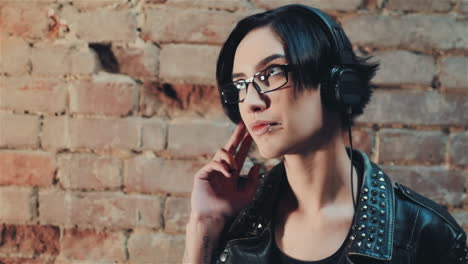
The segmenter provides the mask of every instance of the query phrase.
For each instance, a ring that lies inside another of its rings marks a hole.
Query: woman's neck
[[[329,143],[306,153],[294,154],[289,154],[284,156],[284,161],[287,178],[289,185],[286,189],[286,198],[289,204],[294,208],[293,211],[307,218],[312,217],[314,218],[326,216],[332,216],[338,212],[349,214],[354,212],[352,205],[350,170],[351,162],[345,148],[342,136],[341,134],[332,137]],[[357,181],[358,183],[357,173],[353,166],[354,195],[356,200],[358,190]]]

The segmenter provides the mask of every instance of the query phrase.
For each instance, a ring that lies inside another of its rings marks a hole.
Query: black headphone
[[[362,79],[357,72],[347,66],[348,65],[353,63],[353,53],[351,45],[347,39],[340,25],[338,25],[332,17],[319,9],[304,5],[298,4],[293,4],[288,6],[302,8],[308,10],[312,14],[312,18],[322,27],[327,35],[332,47],[336,52],[338,56],[338,64],[331,67],[328,77],[321,82],[321,91],[322,97],[330,105],[335,106],[346,114],[351,114],[352,109],[360,104],[363,96],[362,93]]]
[[[314,19],[324,30],[327,35],[332,47],[336,52],[338,56],[338,64],[331,67],[328,77],[320,83],[321,95],[324,101],[328,104],[337,107],[344,117],[351,119],[352,109],[360,105],[363,95],[362,87],[364,83],[358,73],[354,70],[347,66],[353,63],[353,53],[351,45],[340,25],[330,16],[319,9],[304,5],[294,4],[288,6],[302,8],[308,10]],[[352,142],[351,129],[349,125],[348,130],[351,150],[350,154],[351,164],[351,190],[354,209],[356,210],[356,203],[354,197],[353,182],[352,155],[353,151]]]

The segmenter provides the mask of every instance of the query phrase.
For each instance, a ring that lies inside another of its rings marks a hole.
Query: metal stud
[[[369,189],[367,188],[363,188],[363,192],[366,193],[368,193]]]
[[[371,248],[371,244],[369,243],[367,243],[366,246],[367,249],[370,249]]]
[[[370,233],[375,233],[376,229],[375,227],[371,227],[369,230]]]
[[[378,186],[378,185],[377,181],[372,181],[371,185],[375,187]]]
[[[371,199],[371,203],[375,204],[377,202],[376,198],[372,197]]]
[[[385,180],[382,176],[381,178],[380,176],[379,181],[384,182]]]
[[[370,212],[371,214],[375,214],[375,213],[377,209],[375,207],[371,207]]]
[[[386,197],[385,193],[381,193],[380,196],[382,198],[386,198]]]
[[[378,174],[383,175],[383,172],[381,171],[379,171]]]
[[[379,188],[385,190],[386,188],[384,185],[380,185]]]
[[[375,196],[377,193],[377,192],[374,188],[371,192],[371,194]]]
[[[383,216],[387,213],[383,210],[380,210],[380,215]]]
[[[379,220],[379,224],[380,226],[384,226],[385,224],[385,220]]]
[[[260,222],[257,226],[258,229],[261,229],[262,228],[262,224]]]
[[[355,236],[351,235],[353,236],[350,236],[351,241],[352,240],[355,240]]]
[[[363,200],[363,202],[368,200],[368,197],[367,196],[363,196],[361,199],[362,202]]]
[[[378,178],[377,177],[377,176],[374,172],[372,175],[373,180],[374,179]]]
[[[370,235],[368,238],[369,243],[370,242],[374,241],[375,237],[374,235]]]
[[[383,243],[383,239],[382,238],[378,238],[377,240],[377,244],[382,245]]]
[[[228,256],[229,256],[227,251],[223,251],[220,256],[220,258],[219,258],[221,262],[225,262],[228,258]]]
[[[381,247],[380,249],[380,246],[376,246],[375,249],[378,251],[380,251]]]
[[[365,233],[361,233],[360,237],[361,239],[365,239],[366,235]]]
[[[368,207],[367,205],[363,205],[361,209],[361,211],[365,211],[369,208]]]
[[[361,242],[359,242],[356,244],[360,247],[361,246]]]
[[[385,202],[380,202],[380,205],[379,203],[380,207],[385,208],[386,204],[385,206]]]
[[[376,217],[372,217],[371,219],[371,223],[376,223],[377,222],[377,218]]]
[[[357,230],[361,231],[365,229],[367,227],[363,224],[357,228],[359,229]]]
[[[361,220],[367,220],[368,216],[365,214],[361,216]]]
[[[383,229],[379,229],[378,231],[378,235],[381,236],[383,236],[384,232],[384,230]]]

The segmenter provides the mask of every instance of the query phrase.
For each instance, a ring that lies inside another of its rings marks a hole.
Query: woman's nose
[[[254,87],[255,83],[251,82],[247,90],[246,97],[243,103],[246,104],[247,107],[250,112],[261,111],[265,110],[267,106],[267,96],[264,94],[258,92]]]

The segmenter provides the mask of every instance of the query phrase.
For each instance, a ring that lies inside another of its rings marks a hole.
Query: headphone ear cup
[[[338,106],[342,111],[346,111],[349,107],[354,108],[360,105],[363,97],[362,92],[362,82],[360,76],[353,70],[347,67],[333,67],[331,71],[330,85],[334,92],[334,97],[335,101]]]

